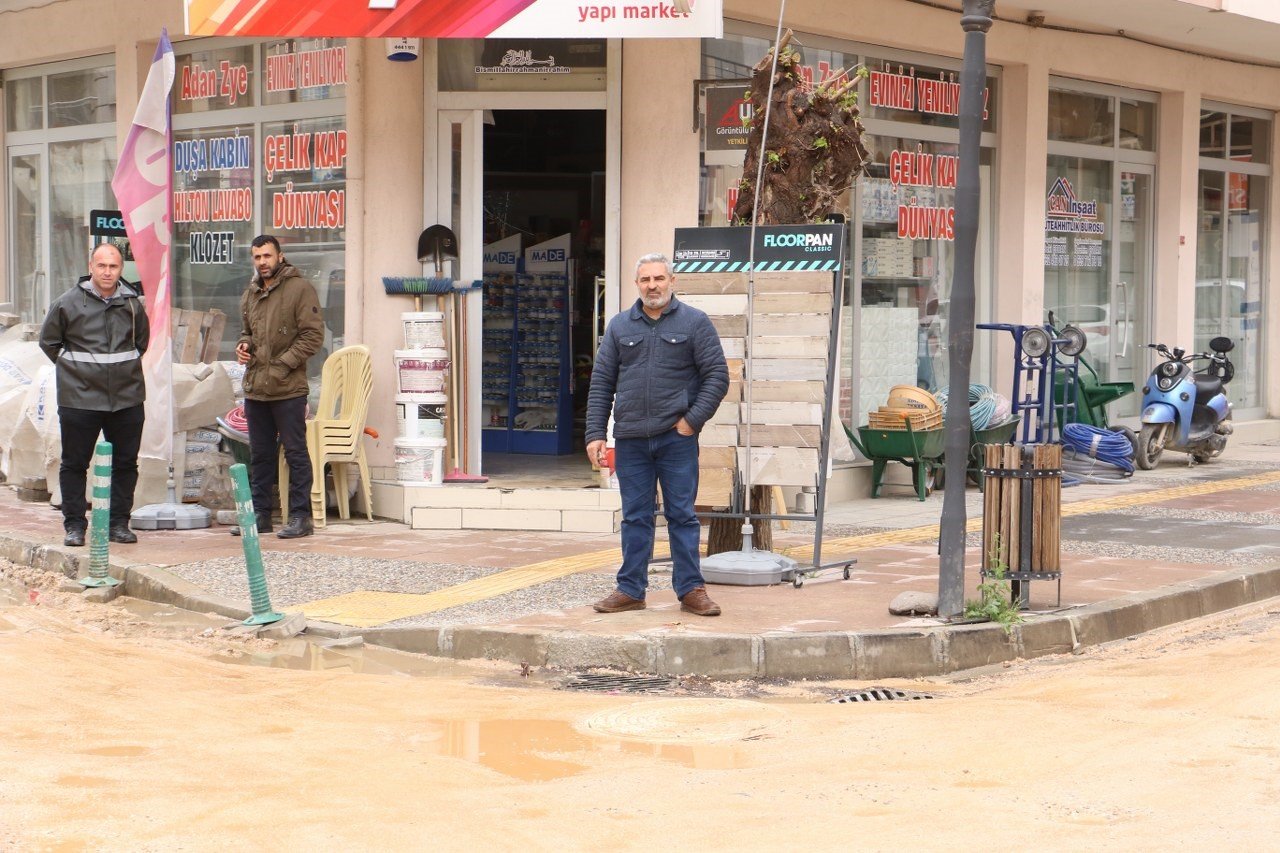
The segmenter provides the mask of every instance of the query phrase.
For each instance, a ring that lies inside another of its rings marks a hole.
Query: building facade
[[[412,298],[385,292],[382,277],[423,275],[415,244],[425,226],[446,223],[459,237],[460,257],[446,272],[459,280],[477,279],[536,246],[560,247],[568,286],[557,310],[549,289],[543,324],[563,311],[562,346],[534,350],[496,379],[493,367],[513,345],[490,320],[501,310],[491,290],[466,295],[466,404],[465,467],[516,481],[542,470],[484,432],[573,429],[564,419],[517,421],[516,390],[496,383],[552,386],[581,410],[595,339],[604,320],[631,302],[633,259],[649,251],[671,251],[675,227],[727,224],[741,174],[744,81],[773,39],[778,7],[758,0],[725,0],[722,37],[667,39],[425,39],[417,61],[392,61],[384,38],[174,38],[178,69],[173,93],[175,305],[231,313],[250,274],[248,240],[261,231],[280,235],[288,257],[314,281],[325,307],[326,351],[361,342],[373,349],[376,376],[370,421],[382,437],[370,444],[378,514],[411,521],[414,503],[397,484],[394,458],[396,370],[403,312],[415,310]],[[1225,15],[1240,37],[1163,43],[1084,19],[1053,19],[1062,2],[1039,22],[1011,9],[990,29],[981,161],[982,200],[976,273],[978,322],[1037,323],[1049,312],[1084,329],[1101,376],[1140,385],[1151,365],[1150,341],[1201,349],[1214,334],[1236,339],[1236,421],[1280,433],[1280,376],[1268,366],[1277,323],[1276,111],[1280,106],[1280,56],[1255,47],[1257,30],[1280,32],[1280,17]],[[791,0],[784,17],[815,86],[867,68],[858,90],[870,159],[846,201],[850,251],[841,321],[839,414],[855,425],[900,381],[937,389],[946,383],[962,32],[954,10],[907,0]],[[114,209],[109,182],[161,27],[183,32],[182,4],[122,0],[108,19],[88,0],[38,4],[19,1],[0,5],[4,110],[0,260],[8,309],[33,322],[82,272],[92,211]],[[1009,337],[977,332],[973,378],[1008,393],[1014,365]],[[834,495],[859,486],[864,468],[850,447],[838,447]],[[1210,3],[1159,0],[1171,15],[1208,14]],[[1138,415],[1133,395],[1113,404],[1120,421]],[[584,487],[596,482],[589,471],[564,475]],[[579,438],[570,433],[567,458],[580,459]]]

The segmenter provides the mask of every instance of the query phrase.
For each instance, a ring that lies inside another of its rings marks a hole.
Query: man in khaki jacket
[[[277,449],[282,443],[289,470],[289,492],[283,514],[287,523],[276,535],[281,538],[296,538],[313,534],[311,511],[312,467],[306,443],[305,413],[309,388],[306,373],[307,360],[319,350],[323,341],[323,318],[315,289],[285,258],[275,237],[263,234],[253,239],[251,254],[256,272],[241,300],[242,330],[236,348],[237,360],[246,367],[243,383],[250,444],[251,491],[259,533],[272,531],[271,506],[277,483]]]

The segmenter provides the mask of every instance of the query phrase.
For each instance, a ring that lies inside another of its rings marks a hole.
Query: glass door
[[[1130,382],[1140,389],[1145,376],[1147,362],[1145,344],[1149,342],[1149,310],[1152,287],[1152,238],[1154,225],[1151,206],[1153,176],[1149,167],[1119,166],[1115,260],[1111,283],[1109,311],[1110,324],[1105,336],[1109,338],[1107,374],[1111,381]],[[1137,416],[1140,398],[1134,394],[1120,399],[1112,406],[1111,415],[1121,417]]]
[[[1144,373],[1151,285],[1153,217],[1151,211],[1152,170],[1150,166],[1113,163],[1105,160],[1067,155],[1049,155],[1045,252],[1045,307],[1059,327],[1068,323],[1078,326],[1088,336],[1084,359],[1094,368],[1100,381],[1132,382],[1139,386]],[[1140,400],[1133,393],[1113,403],[1108,413],[1113,417],[1137,416]]]
[[[49,266],[47,224],[48,192],[43,169],[43,145],[10,147],[8,164],[9,190],[8,209],[9,213],[10,283],[8,297],[15,313],[19,314],[23,322],[41,322],[50,300],[48,273]]]

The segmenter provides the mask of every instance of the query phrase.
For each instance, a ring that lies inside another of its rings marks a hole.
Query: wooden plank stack
[[[740,481],[749,463],[753,486],[813,486],[817,484],[820,440],[823,422],[832,303],[833,275],[829,272],[757,272],[755,276],[751,340],[747,340],[747,272],[679,274],[674,287],[680,300],[707,313],[720,336],[729,367],[730,389],[723,403],[701,434],[700,479],[697,506],[724,507],[730,504],[735,475]],[[744,383],[745,356],[752,356],[751,454],[746,454],[747,420]]]
[[[992,444],[984,447],[986,469],[1058,471],[1057,475],[1026,478],[988,474],[984,491],[982,566],[988,571],[997,563],[1009,572],[1055,573],[1060,571],[1061,469],[1061,446],[1054,444],[1029,446],[1028,458],[1024,459],[1024,448],[1018,445]],[[1022,488],[1031,489],[1031,519],[1023,518]],[[1031,536],[1029,565],[1022,560],[1023,538]]]
[[[211,363],[218,359],[227,320],[226,314],[219,310],[200,311],[183,309],[174,309],[171,316],[171,329],[173,352],[173,360],[177,363]]]

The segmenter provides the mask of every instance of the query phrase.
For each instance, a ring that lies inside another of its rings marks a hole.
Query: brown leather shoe
[[[593,605],[595,611],[603,613],[614,613],[635,610],[642,610],[646,608],[645,600],[632,598],[619,590],[615,590],[610,595]]]
[[[721,607],[710,599],[704,587],[697,587],[687,593],[680,599],[682,610],[701,616],[717,616],[721,614]]]

